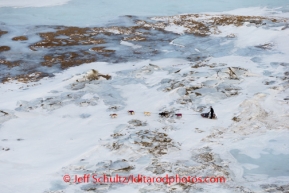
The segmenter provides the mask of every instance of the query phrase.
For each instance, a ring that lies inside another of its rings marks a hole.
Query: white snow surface
[[[184,31],[187,29],[185,27],[172,24],[168,26],[164,29],[167,31],[171,31],[178,34],[184,34]]]
[[[125,41],[121,40],[120,44],[123,45],[132,47],[133,49],[137,49],[142,47],[143,46],[136,45],[132,43]]]
[[[270,43],[272,48],[256,53],[261,61],[249,56],[241,56],[234,53],[225,56],[208,58],[203,61],[192,62],[176,58],[153,60],[144,60],[113,64],[97,62],[74,67],[57,74],[52,78],[44,78],[38,82],[25,84],[16,82],[12,82],[0,85],[1,99],[0,123],[0,192],[10,193],[15,192],[27,193],[94,192],[185,192],[184,186],[187,192],[267,192],[275,186],[288,185],[289,177],[288,168],[289,150],[289,95],[288,76],[289,72],[288,53],[289,31],[274,28],[264,29],[260,27],[248,26],[235,27],[225,26],[220,28],[221,33],[212,37],[225,37],[232,33],[237,36],[228,40],[233,43],[236,49],[244,49]],[[139,174],[149,176],[179,175],[186,176],[223,176],[227,179],[225,184],[195,184],[191,186],[176,184],[116,184],[72,183],[64,183],[63,175],[82,175],[91,173],[128,176]],[[82,77],[91,69],[96,69],[99,73],[112,75],[112,79],[86,80]],[[219,118],[215,120],[205,119],[200,116],[200,112],[207,112],[211,104]],[[171,117],[162,119],[158,114],[164,110],[183,114],[182,118]],[[137,45],[122,40],[121,44],[130,46],[134,49],[142,49]],[[128,115],[127,110],[134,110],[136,115]],[[152,116],[144,116],[143,111],[150,111]],[[117,118],[110,118],[111,113],[118,114]],[[177,27],[166,29],[181,32]],[[268,184],[273,186],[266,189],[261,187]],[[235,74],[230,76],[229,66]],[[201,67],[193,68],[198,63]],[[267,54],[272,49],[274,53]]]

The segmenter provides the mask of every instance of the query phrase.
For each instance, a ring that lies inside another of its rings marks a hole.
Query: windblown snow
[[[39,192],[47,193],[74,192],[140,192],[144,193],[163,192],[281,192],[289,192],[289,139],[289,64],[288,60],[289,50],[289,37],[288,18],[284,17],[281,23],[267,22],[267,24],[245,23],[240,26],[225,25],[218,28],[218,33],[212,33],[205,43],[201,37],[194,42],[181,35],[187,32],[185,26],[173,24],[163,29],[180,34],[171,44],[185,48],[190,46],[196,50],[195,56],[200,58],[193,60],[185,58],[170,58],[113,63],[105,62],[95,62],[73,67],[35,82],[26,83],[11,81],[0,85],[2,103],[0,107],[0,192]],[[170,185],[163,183],[95,183],[91,182],[81,183],[63,182],[63,175],[74,175],[94,174],[112,176],[118,175],[175,176],[222,176],[226,178],[226,183],[174,183]],[[214,120],[202,118],[200,114],[209,111],[209,106],[213,106],[218,118]],[[138,42],[122,41],[118,43],[134,50],[142,49]],[[154,18],[158,20],[171,19],[172,23],[179,16]],[[199,20],[210,20],[215,15],[203,15]],[[160,117],[159,112],[169,112],[169,117]],[[263,9],[259,13],[275,18]],[[128,110],[133,110],[136,114],[130,115]],[[112,118],[109,114],[117,114],[117,118]],[[143,112],[150,112],[151,116],[146,116]],[[176,113],[182,113],[182,117],[176,117]],[[248,15],[252,13],[245,10]]]

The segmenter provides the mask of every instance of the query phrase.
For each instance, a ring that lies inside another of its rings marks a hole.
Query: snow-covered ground
[[[122,63],[96,62],[73,67],[55,74],[55,76],[26,84],[14,81],[0,85],[0,192],[44,193],[76,192],[196,192],[289,192],[289,162],[289,64],[288,60],[289,50],[289,39],[288,16],[283,12],[278,13],[262,8],[249,8],[225,13],[240,15],[255,15],[282,18],[285,22],[256,25],[248,22],[241,26],[225,25],[218,28],[219,32],[211,34],[209,38],[201,37],[192,40],[184,35],[186,27],[173,25],[164,29],[181,35],[170,44],[184,48],[190,46],[199,54],[206,52],[206,58],[194,61],[184,58],[160,58],[156,60],[141,60]],[[181,176],[222,176],[226,178],[226,183],[203,183],[199,184],[179,183],[168,184],[156,183],[131,183],[127,184],[115,183],[67,183],[63,181],[63,175],[83,175],[85,174],[104,174],[112,176],[118,175],[173,176],[177,174]],[[199,113],[208,112],[211,104],[219,119],[213,120],[202,118]],[[125,41],[119,43],[136,50],[143,48],[136,43]],[[91,79],[91,68],[96,70],[104,76],[97,76],[96,80]],[[159,112],[168,111],[171,116],[167,118],[160,117]],[[215,13],[198,18],[202,20],[209,20]],[[155,19],[160,20],[175,19],[163,16]],[[127,110],[134,110],[136,115],[129,115]],[[175,113],[182,113],[182,118],[176,118]],[[112,113],[117,113],[117,118],[109,117]],[[144,111],[151,112],[151,116],[145,116]],[[105,79],[106,75],[110,75],[111,79]]]

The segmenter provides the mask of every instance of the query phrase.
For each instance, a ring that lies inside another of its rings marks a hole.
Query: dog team
[[[166,117],[167,119],[170,115],[170,114],[169,112],[162,112],[158,114],[162,117]],[[109,117],[113,118],[117,118],[117,114],[115,113],[109,115],[111,116]],[[136,113],[132,110],[129,110],[128,113],[129,115],[133,115]],[[182,116],[182,114],[180,113],[178,113],[174,115],[178,118],[181,118]],[[144,112],[145,117],[146,116],[150,116],[151,114],[151,112]]]

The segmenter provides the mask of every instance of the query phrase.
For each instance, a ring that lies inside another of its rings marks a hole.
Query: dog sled
[[[210,113],[203,113],[200,115],[204,118],[210,118]],[[214,112],[213,117],[213,119],[217,119],[217,116]]]

